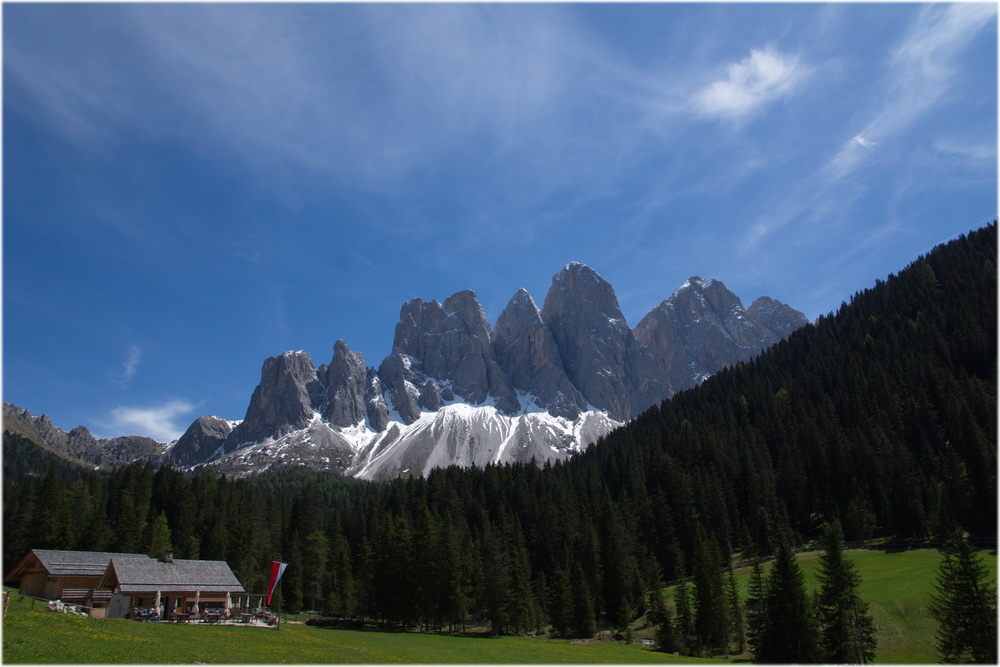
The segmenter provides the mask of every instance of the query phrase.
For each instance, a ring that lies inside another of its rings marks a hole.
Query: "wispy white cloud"
[[[109,417],[104,423],[106,430],[122,435],[142,435],[163,442],[170,442],[180,437],[186,428],[186,424],[178,423],[181,418],[191,414],[197,405],[181,400],[172,400],[160,405],[140,408],[120,406],[111,410]]]
[[[142,352],[139,346],[132,344],[128,349],[125,361],[123,362],[121,372],[111,379],[113,382],[120,385],[125,385],[129,383],[138,371]]]
[[[765,105],[792,92],[809,70],[795,58],[781,53],[771,48],[751,50],[750,55],[738,62],[729,64],[726,68],[726,76],[703,87],[696,95],[695,104],[697,110],[705,115],[740,118],[754,113]]]
[[[869,118],[860,131],[841,141],[838,148],[816,170],[801,177],[792,196],[780,202],[775,212],[768,212],[750,225],[743,239],[743,252],[752,250],[767,236],[795,222],[802,229],[809,224],[817,225],[826,219],[818,211],[843,211],[862,196],[868,186],[865,181],[851,177],[875,160],[899,159],[912,147],[898,146],[902,138],[921,120],[949,101],[948,94],[958,70],[957,60],[974,35],[996,18],[996,6],[989,4],[957,4],[930,5],[923,10],[898,45],[890,50],[885,70],[879,76],[881,93],[867,112],[861,109],[861,118]],[[941,143],[931,137],[921,136],[918,141],[924,144],[931,143],[940,149]],[[883,157],[881,153],[892,145],[894,157]],[[858,244],[867,245],[868,239],[859,237]],[[901,175],[906,167],[897,167]]]
[[[995,141],[984,141],[979,138],[974,139],[970,138],[943,137],[933,142],[932,148],[942,154],[955,157],[963,160],[996,162],[997,157],[997,146]]]
[[[974,35],[996,18],[997,6],[991,3],[956,3],[952,4],[932,4],[923,10],[900,45],[892,51],[883,85],[885,92],[878,107],[870,113],[870,119],[861,131],[845,142],[826,166],[826,175],[832,182],[844,178],[863,166],[872,154],[864,149],[900,136],[938,105],[948,99],[947,93],[955,83],[956,68],[955,61]]]

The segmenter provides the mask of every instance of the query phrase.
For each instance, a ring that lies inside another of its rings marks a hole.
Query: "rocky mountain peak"
[[[513,388],[533,395],[552,415],[574,420],[586,407],[586,401],[566,375],[558,347],[539,309],[528,292],[522,288],[511,299],[499,317],[494,332],[494,348],[498,364],[506,374]]]
[[[323,398],[323,388],[309,354],[303,351],[289,351],[266,359],[262,367],[260,383],[253,392],[244,420],[227,438],[225,451],[233,451],[241,442],[255,441],[291,430],[304,428],[312,421],[315,408]]]
[[[414,299],[404,304],[396,328],[392,353],[379,367],[379,375],[389,390],[393,406],[407,424],[419,415],[419,407],[432,410],[443,401],[453,400],[456,395],[477,406],[492,396],[498,408],[507,413],[517,412],[519,403],[494,355],[491,328],[478,298],[470,289],[454,293],[442,304]]]
[[[323,366],[317,374],[326,389],[327,400],[322,410],[322,417],[335,426],[344,427],[354,426],[364,421],[366,414],[366,403],[368,384],[368,370],[361,353],[352,351],[344,340],[339,340],[335,343],[333,357],[329,366]]]
[[[26,412],[4,406],[5,423],[76,458],[102,465],[128,460],[131,455],[187,467],[208,463],[221,469],[251,471],[300,462],[363,477],[418,473],[442,465],[567,458],[625,421],[683,389],[694,386],[726,365],[749,359],[807,322],[801,312],[763,296],[746,309],[721,281],[692,276],[631,330],[611,285],[588,265],[572,261],[554,275],[541,309],[526,289],[516,291],[492,327],[474,291],[458,291],[443,301],[414,299],[402,304],[391,351],[375,371],[341,339],[335,342],[331,361],[317,369],[306,351],[288,351],[265,360],[243,421],[237,424],[212,416],[199,417],[172,447],[134,436],[98,441],[83,427],[65,433],[43,415],[36,419]]]
[[[586,305],[589,312],[606,317],[610,320],[620,320],[624,326],[625,320],[620,309],[613,287],[595,271],[587,265],[577,262],[571,262],[553,277],[552,283],[543,304],[542,313],[550,322],[563,319],[572,315],[573,310]]]
[[[566,375],[588,403],[606,409],[613,419],[626,420],[656,402],[665,389],[654,365],[629,328],[621,311],[614,291],[610,284],[589,267],[575,262],[567,265],[555,275],[545,299],[541,314],[548,325],[561,356]]]
[[[206,415],[195,420],[178,440],[172,450],[172,455],[177,464],[181,466],[191,466],[202,462],[210,458],[223,445],[233,429],[232,423],[216,416]]]
[[[808,321],[802,313],[781,302],[765,296],[755,299],[747,310],[748,314],[755,323],[771,332],[775,341],[786,338],[796,329],[806,325]]]
[[[676,392],[690,385],[692,373],[697,383],[734,362],[749,360],[788,334],[779,335],[768,325],[761,325],[760,318],[745,310],[739,298],[720,281],[692,276],[667,299],[645,316],[635,328],[635,336],[650,350]],[[775,312],[774,327],[787,332],[806,322],[800,312],[801,324],[794,317],[792,308],[783,309],[762,302],[758,309],[759,313]]]

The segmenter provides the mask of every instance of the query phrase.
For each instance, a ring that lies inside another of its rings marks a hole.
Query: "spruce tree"
[[[821,569],[818,576],[820,582],[819,601],[820,642],[824,661],[836,663],[868,663],[872,661],[877,643],[874,620],[869,612],[869,605],[861,600],[857,593],[860,578],[852,563],[843,556],[843,536],[839,521],[826,526],[824,537],[824,552],[820,557]]]
[[[701,526],[697,528],[693,562],[695,615],[694,624],[698,644],[713,654],[726,651],[727,645],[727,632],[726,603],[724,594],[719,554],[715,539],[707,536]]]
[[[726,600],[728,615],[730,644],[735,653],[742,654],[746,649],[746,643],[745,620],[739,594],[739,589],[731,565],[728,569],[726,584]]]
[[[748,598],[746,602],[746,614],[748,631],[747,636],[747,642],[750,650],[756,660],[762,661],[766,650],[766,644],[769,634],[769,617],[767,607],[766,580],[759,560],[754,562],[748,586]]]
[[[763,646],[763,653],[759,657],[768,662],[783,663],[793,662],[798,663],[815,661],[818,653],[814,615],[806,593],[804,577],[787,538],[783,536],[778,539],[775,559],[766,583],[766,606],[768,618],[768,629]]]
[[[564,636],[568,635],[572,625],[573,611],[573,592],[570,581],[570,577],[565,569],[560,568],[555,571],[550,592],[549,611],[550,620],[555,634]]]
[[[573,590],[574,596],[573,619],[572,627],[576,635],[586,638],[593,637],[597,630],[595,611],[593,601],[583,568],[578,564],[576,565]]]
[[[161,511],[152,524],[150,541],[147,551],[147,555],[156,558],[160,558],[168,551],[172,549],[170,538],[171,535],[166,515]]]
[[[988,582],[988,571],[965,536],[956,536],[941,549],[943,557],[939,565],[930,610],[939,623],[937,634],[937,648],[941,662],[952,663],[964,662],[983,663],[997,663],[997,621],[996,588]]]
[[[674,596],[675,600],[676,618],[676,640],[679,646],[680,652],[685,653],[689,651],[695,635],[693,616],[692,616],[687,582],[683,581],[676,586]]]
[[[665,603],[661,589],[658,584],[648,593],[646,618],[649,624],[654,627],[655,637],[660,650],[668,652],[674,652],[678,650],[673,624],[672,615]]]

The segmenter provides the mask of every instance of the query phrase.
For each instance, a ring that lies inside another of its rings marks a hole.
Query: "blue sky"
[[[462,288],[475,290],[492,323],[516,290],[524,286],[541,305],[554,273],[571,260],[589,264],[613,285],[631,326],[692,275],[720,279],[747,304],[762,294],[778,298],[815,319],[937,244],[991,221],[997,212],[997,21],[995,4],[47,4],[3,4],[3,398],[68,429],[83,424],[100,438],[135,433],[169,441],[202,413],[242,419],[265,358],[293,348],[309,351],[316,366],[329,361],[340,337],[375,367],[389,353],[401,303],[415,297],[443,300]]]

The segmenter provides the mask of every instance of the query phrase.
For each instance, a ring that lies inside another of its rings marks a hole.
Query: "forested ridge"
[[[248,590],[263,592],[272,559],[290,563],[280,590],[284,610],[312,609],[339,616],[376,618],[399,626],[446,630],[484,622],[499,634],[550,628],[559,635],[589,635],[598,625],[621,627],[646,612],[647,591],[669,580],[728,564],[728,554],[767,555],[780,535],[800,543],[820,537],[824,521],[840,520],[846,540],[886,537],[919,540],[964,530],[976,537],[995,538],[996,510],[997,300],[996,223],[939,247],[750,362],[736,365],[645,413],[566,463],[435,470],[428,476],[375,484],[296,469],[231,481],[207,469],[188,476],[174,469],[137,465],[65,481],[58,473],[4,479],[4,567],[7,572],[31,547],[158,553],[169,544],[177,558],[226,559]]]

